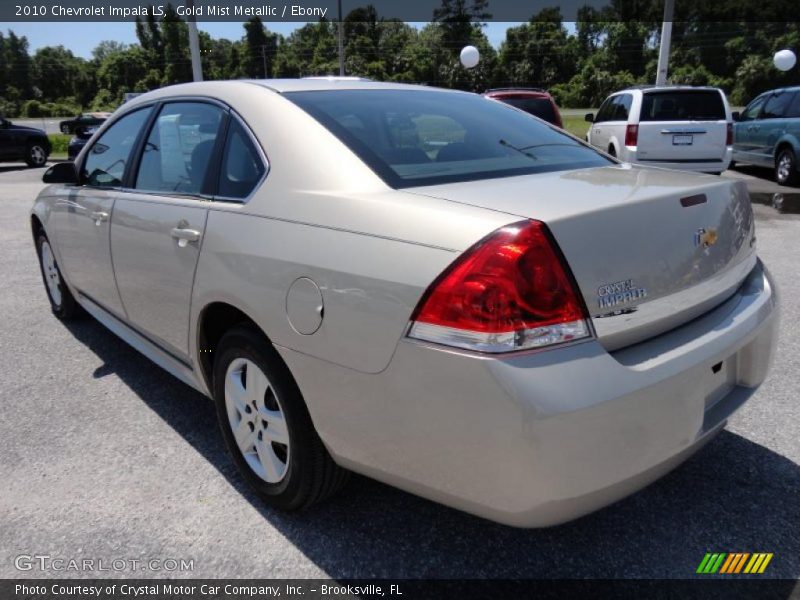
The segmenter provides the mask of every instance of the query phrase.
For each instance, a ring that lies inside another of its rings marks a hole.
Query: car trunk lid
[[[609,350],[628,346],[678,326],[710,310],[733,294],[756,263],[752,210],[745,184],[713,177],[621,165],[617,166],[406,189],[411,192],[541,220],[547,224],[572,270],[587,307],[599,341]]]

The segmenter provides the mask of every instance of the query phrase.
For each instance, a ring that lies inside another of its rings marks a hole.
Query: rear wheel
[[[798,175],[798,168],[796,156],[791,148],[783,148],[778,154],[775,163],[775,178],[778,184],[783,185],[796,185],[800,180],[800,175]]]
[[[336,465],[325,448],[314,427],[299,389],[289,371],[271,344],[260,333],[242,325],[233,329],[224,335],[215,351],[213,374],[213,388],[218,417],[225,442],[234,462],[245,479],[266,503],[277,508],[292,510],[308,507],[324,499],[339,489],[346,481],[348,472]]]
[[[70,320],[81,314],[82,310],[74,298],[64,281],[51,246],[46,236],[42,233],[37,238],[37,251],[45,287],[54,315],[61,320]]]
[[[613,145],[608,147],[608,154],[613,157],[615,157],[617,156],[616,151]]]
[[[34,168],[39,168],[45,166],[47,159],[47,153],[43,145],[38,142],[33,142],[28,144],[26,151],[26,157],[25,159],[28,166]]]

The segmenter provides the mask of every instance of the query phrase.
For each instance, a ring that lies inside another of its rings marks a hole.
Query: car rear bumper
[[[386,370],[378,374],[363,374],[283,348],[278,348],[297,379],[319,433],[336,460],[344,466],[428,498],[506,524],[525,527],[549,526],[581,516],[636,491],[673,468],[709,440],[764,380],[774,351],[778,310],[774,286],[760,262],[734,296],[720,306],[688,324],[645,342],[609,354],[595,339],[554,349],[491,358],[403,340]]]
[[[677,160],[654,160],[644,159],[639,157],[636,149],[627,149],[621,153],[620,159],[626,162],[630,162],[638,165],[696,172],[711,173],[721,172],[727,170],[732,159],[732,147],[726,149],[725,156],[720,160],[693,159]]]

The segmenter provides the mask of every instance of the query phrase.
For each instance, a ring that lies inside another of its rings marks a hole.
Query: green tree
[[[272,78],[274,71],[273,65],[277,51],[278,41],[278,36],[268,31],[257,16],[244,23],[245,35],[243,40],[241,69],[244,76],[254,78]]]

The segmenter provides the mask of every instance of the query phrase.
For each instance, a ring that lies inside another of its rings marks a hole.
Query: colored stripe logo
[[[772,559],[774,553],[706,553],[695,573],[702,574],[759,574],[764,573],[767,566]]]

